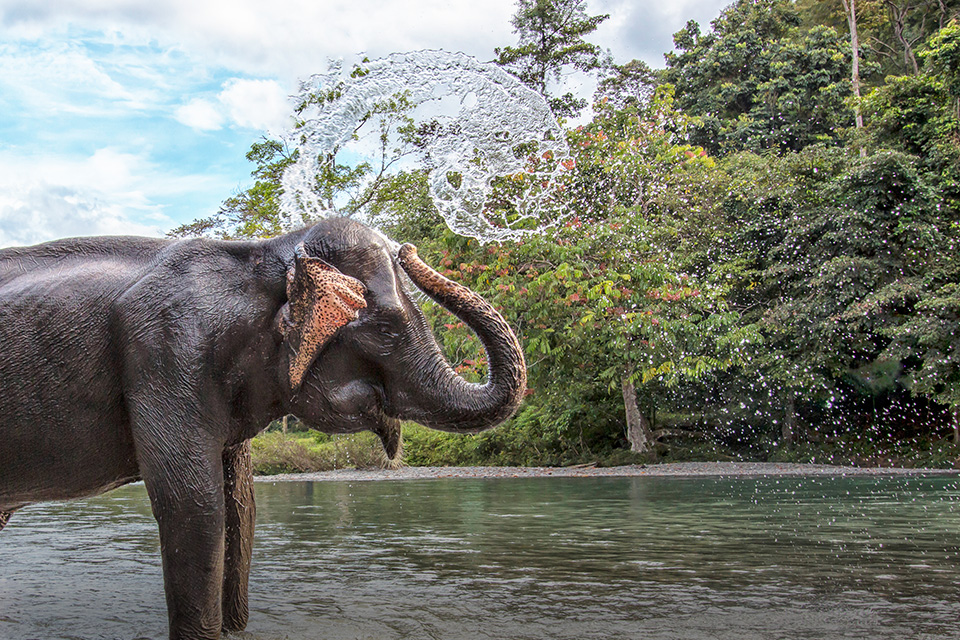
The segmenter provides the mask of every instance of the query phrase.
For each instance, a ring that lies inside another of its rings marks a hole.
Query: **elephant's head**
[[[287,356],[283,366],[290,388],[288,411],[313,428],[333,434],[371,430],[379,435],[390,458],[395,458],[400,440],[400,419],[411,420],[432,428],[454,432],[476,432],[494,426],[509,417],[519,405],[525,389],[526,373],[522,349],[506,321],[491,305],[470,290],[441,276],[419,259],[413,245],[403,245],[397,254],[380,234],[347,219],[332,219],[314,226],[305,237],[288,275],[288,302],[283,321]],[[420,289],[466,323],[480,337],[490,366],[486,384],[469,383],[458,375],[446,361],[419,307],[407,296],[400,278],[401,268]]]

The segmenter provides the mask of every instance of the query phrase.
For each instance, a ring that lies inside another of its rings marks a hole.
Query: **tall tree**
[[[555,112],[562,116],[575,116],[587,105],[586,100],[567,93],[561,96],[551,96],[549,85],[550,80],[559,80],[564,69],[571,67],[587,73],[601,66],[601,48],[584,40],[604,21],[609,18],[609,14],[591,16],[586,13],[586,0],[518,0],[518,9],[511,22],[520,39],[517,45],[495,49],[497,64],[506,67],[522,81],[548,99]]]
[[[926,48],[918,54],[923,63],[919,74],[887,79],[887,84],[874,91],[867,103],[874,111],[868,131],[868,142],[914,153],[934,191],[943,201],[935,221],[936,231],[945,238],[935,255],[922,270],[919,285],[911,291],[914,313],[902,314],[898,323],[892,323],[887,332],[893,339],[888,355],[911,363],[905,374],[913,393],[926,395],[951,408],[953,415],[954,441],[960,441],[960,333],[957,328],[960,317],[960,220],[960,70],[960,22],[953,20],[927,40]]]
[[[855,123],[858,130],[863,128],[863,121],[860,103],[861,96],[860,85],[861,84],[859,63],[860,59],[860,50],[856,8],[855,0],[840,0],[847,17],[851,41],[851,76],[852,88],[856,102],[855,109]],[[866,149],[861,147],[861,156],[865,155]]]
[[[925,62],[919,73],[888,77],[885,85],[874,90],[863,100],[868,122],[865,130],[867,144],[879,148],[895,149],[917,156],[921,167],[933,180],[935,189],[944,199],[947,206],[944,211],[955,220],[960,207],[960,74],[956,71],[960,63],[960,22],[953,21],[931,37],[919,57]]]
[[[282,233],[283,229],[280,199],[282,193],[281,178],[284,171],[296,158],[280,141],[265,139],[253,144],[245,158],[256,165],[251,174],[255,181],[253,185],[224,200],[218,212],[206,218],[201,218],[171,230],[168,235],[178,237],[211,236],[226,239],[271,237]]]
[[[431,134],[433,123],[416,124],[408,114],[412,107],[404,95],[398,94],[379,99],[361,119],[354,132],[354,138],[364,126],[376,129],[378,145],[369,161],[346,163],[339,156],[342,149],[336,149],[323,160],[311,186],[322,208],[348,216],[361,215],[367,223],[385,225],[397,224],[392,212],[414,208],[421,212],[432,208],[425,205],[425,175],[420,171],[395,171],[395,167]],[[285,212],[281,210],[282,180],[284,172],[297,158],[298,151],[291,152],[281,141],[264,139],[252,145],[245,158],[256,166],[251,173],[255,183],[223,201],[218,212],[171,230],[168,235],[175,237],[210,236],[226,239],[270,237],[281,233],[292,225],[304,224],[316,219],[318,211]],[[341,87],[335,87],[329,91],[309,96],[295,111],[298,116],[311,104],[334,98]]]
[[[931,75],[935,75],[943,84],[944,91],[954,99],[953,111],[955,119],[960,123],[960,20],[955,19],[942,28],[928,41],[928,48],[919,55],[925,60],[926,69]]]
[[[748,335],[734,329],[739,315],[726,309],[724,281],[707,252],[716,226],[717,202],[725,187],[713,161],[702,149],[684,143],[687,119],[674,108],[671,87],[659,87],[648,101],[619,108],[601,104],[593,121],[568,133],[573,156],[562,160],[566,178],[555,207],[578,214],[545,235],[533,235],[518,246],[484,247],[457,253],[460,265],[443,255],[457,277],[485,292],[522,329],[537,416],[545,432],[567,425],[577,433],[585,423],[598,432],[595,440],[571,435],[574,442],[627,440],[634,451],[649,452],[661,436],[669,435],[650,418],[671,398],[676,386],[733,365]],[[512,179],[522,182],[532,178],[522,173]]]
[[[686,113],[701,118],[701,125],[695,130],[693,141],[717,154],[746,150],[797,150],[816,142],[840,143],[842,129],[850,123],[845,100],[851,93],[848,62],[849,46],[833,28],[819,25],[805,32],[798,29],[800,18],[795,5],[787,0],[737,0],[713,22],[710,33],[702,34],[699,25],[692,21],[673,37],[676,51],[666,55],[667,66],[662,79],[675,85],[679,105]]]
[[[884,75],[897,74],[916,75],[920,70],[917,55],[917,48],[952,19],[960,15],[960,3],[956,0],[865,0],[862,4],[867,13],[873,16],[867,29],[868,36],[865,40],[874,54],[885,61]]]
[[[635,59],[623,65],[613,64],[605,65],[606,77],[600,80],[594,96],[594,102],[608,105],[612,107],[621,108],[631,104],[636,104],[644,102],[650,99],[657,84],[657,72],[641,60]]]

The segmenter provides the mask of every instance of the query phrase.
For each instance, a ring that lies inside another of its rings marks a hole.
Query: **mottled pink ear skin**
[[[295,267],[288,272],[287,287],[289,309],[281,323],[281,329],[294,354],[290,361],[289,372],[291,389],[296,392],[302,383],[307,371],[324,346],[340,328],[357,318],[359,309],[367,307],[363,296],[367,289],[359,280],[343,274],[322,260],[306,255],[302,244],[296,248]]]

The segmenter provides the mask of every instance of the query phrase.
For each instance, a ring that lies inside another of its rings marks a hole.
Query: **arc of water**
[[[311,187],[323,163],[354,139],[356,130],[389,99],[400,96],[412,110],[433,107],[433,133],[418,149],[422,165],[429,170],[430,196],[452,231],[488,242],[515,238],[551,223],[549,210],[550,190],[560,159],[567,154],[556,119],[543,98],[496,65],[482,62],[464,54],[441,51],[416,51],[363,62],[346,73],[342,61],[333,63],[326,73],[314,75],[302,84],[299,99],[302,107],[298,126],[286,136],[288,145],[299,151],[298,160],[284,172],[282,206],[286,214],[296,220],[301,212],[328,209]],[[546,172],[529,181],[512,204],[510,217],[487,207],[497,177],[521,175],[530,170],[529,157],[552,159]]]

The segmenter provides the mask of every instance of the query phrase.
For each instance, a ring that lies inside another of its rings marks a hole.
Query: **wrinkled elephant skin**
[[[421,262],[410,244],[397,254],[380,234],[346,219],[333,219],[266,241],[169,240],[113,237],[72,239],[0,252],[0,529],[16,509],[33,502],[90,496],[138,479],[144,480],[159,528],[171,639],[218,638],[222,630],[243,630],[247,621],[247,588],[255,514],[249,439],[276,418],[291,413],[313,428],[329,433],[376,432],[391,459],[398,453],[400,419],[411,419],[442,430],[472,432],[493,426],[516,411],[526,384],[521,346],[507,324],[489,304],[465,288],[447,280]],[[401,286],[401,269],[418,286],[475,330],[489,356],[488,382],[474,385],[460,378],[445,360],[422,314]]]

